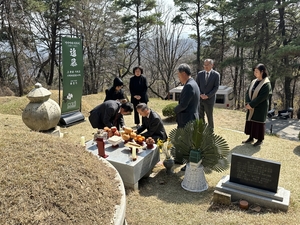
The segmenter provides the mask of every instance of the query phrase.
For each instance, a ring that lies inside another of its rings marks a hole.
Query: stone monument
[[[42,87],[41,83],[36,83],[35,88],[28,93],[27,98],[31,101],[25,108],[22,114],[22,119],[26,126],[35,131],[48,131],[56,127],[60,119],[61,115],[61,111],[59,105],[49,97],[52,93],[48,90]]]
[[[230,176],[227,175],[220,180],[216,187],[217,191],[230,194],[233,201],[243,199],[255,204],[284,211],[288,210],[290,195],[290,191],[278,186],[279,177],[281,164],[270,160],[266,160],[248,156],[233,153],[231,161]]]

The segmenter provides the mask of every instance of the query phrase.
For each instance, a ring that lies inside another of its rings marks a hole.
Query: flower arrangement
[[[172,159],[173,157],[171,152],[172,146],[173,148],[172,142],[171,144],[169,137],[166,141],[158,139],[157,141],[157,145],[160,150],[160,152],[164,154],[167,160],[168,159]]]

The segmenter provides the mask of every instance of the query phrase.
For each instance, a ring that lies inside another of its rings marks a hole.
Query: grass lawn
[[[291,191],[290,205],[288,212],[282,212],[261,207],[259,210],[255,204],[246,211],[240,210],[236,202],[229,206],[214,205],[211,201],[215,186],[222,177],[229,174],[229,169],[222,173],[205,174],[209,186],[208,190],[200,193],[192,193],[181,188],[181,182],[184,176],[184,172],[180,171],[181,166],[175,165],[174,175],[167,175],[162,163],[157,164],[149,178],[140,180],[140,191],[134,191],[130,189],[126,189],[127,204],[126,219],[129,225],[154,224],[236,224],[297,224],[300,217],[300,174],[298,170],[300,162],[300,146],[299,141],[291,141],[267,135],[263,145],[259,147],[254,147],[250,145],[242,145],[241,142],[247,138],[243,132],[245,120],[245,112],[216,108],[214,112],[215,124],[215,133],[223,137],[227,141],[232,153],[237,153],[280,162],[281,166],[279,186]],[[23,124],[21,116],[22,111],[29,102],[26,97],[0,97],[0,121],[1,129],[0,133],[2,140],[11,140],[10,136],[15,132],[17,137],[20,130],[24,136],[31,131]],[[86,140],[92,139],[94,131],[87,119],[85,122],[66,128],[60,128],[65,137],[59,139],[45,138],[43,146],[51,146],[54,140],[59,143],[66,143],[70,146],[79,146],[81,136],[85,136]],[[82,97],[82,111],[85,116],[89,115],[89,111],[97,105],[103,102],[104,95],[101,93]],[[150,99],[149,106],[161,115],[164,120],[167,133],[176,126],[176,122],[167,122],[161,112],[162,108],[171,102],[158,99]],[[126,126],[134,126],[133,115],[125,116]],[[24,147],[24,151],[26,151],[28,139],[17,139]],[[5,174],[1,173],[1,189],[5,188]],[[56,101],[58,97],[57,91],[52,91],[51,98]],[[15,161],[24,160],[16,157]],[[0,199],[0,206],[4,204]],[[6,132],[2,130],[9,130],[12,132]],[[6,199],[2,194],[1,199]],[[161,155],[161,160],[165,156]]]

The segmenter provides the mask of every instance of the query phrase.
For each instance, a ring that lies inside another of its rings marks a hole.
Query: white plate
[[[123,138],[122,140],[122,137],[118,136],[113,136],[107,139],[107,140],[110,144],[115,145],[116,145],[122,142]]]

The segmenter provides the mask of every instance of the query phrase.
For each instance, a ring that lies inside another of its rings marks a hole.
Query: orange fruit
[[[131,138],[135,138],[137,136],[136,133],[132,132],[131,131],[130,136]]]

